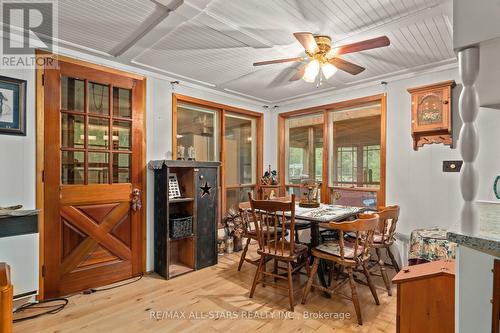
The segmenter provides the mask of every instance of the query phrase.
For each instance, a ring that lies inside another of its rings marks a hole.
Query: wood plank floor
[[[390,333],[395,332],[396,308],[396,290],[393,286],[393,297],[387,296],[381,278],[374,277],[381,304],[376,306],[368,287],[358,284],[364,324],[359,327],[351,302],[338,296],[328,299],[316,291],[311,294],[305,306],[300,303],[305,276],[295,280],[296,286],[295,300],[297,304],[293,313],[288,312],[288,299],[286,291],[270,287],[258,286],[253,299],[247,298],[256,267],[245,262],[241,272],[236,271],[240,252],[219,257],[220,264],[167,281],[155,275],[149,275],[134,284],[107,291],[98,292],[90,295],[76,295],[69,298],[70,304],[60,313],[14,324],[14,332],[201,332],[351,332],[385,332]],[[341,314],[350,313],[350,319],[332,319],[310,318],[312,314],[318,313]],[[351,292],[347,284],[342,290],[346,293]],[[395,272],[389,270],[390,278]]]

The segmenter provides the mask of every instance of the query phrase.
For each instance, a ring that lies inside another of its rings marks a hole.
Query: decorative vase
[[[238,252],[242,250],[243,246],[242,245],[242,237],[233,236],[233,248],[234,252]]]
[[[233,253],[234,247],[233,238],[231,237],[227,237],[226,240],[226,252],[229,254]]]

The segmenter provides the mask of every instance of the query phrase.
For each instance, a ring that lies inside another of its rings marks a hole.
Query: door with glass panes
[[[44,256],[43,270],[44,278],[44,297],[55,297],[129,278],[140,274],[142,270],[143,228],[142,198],[144,165],[143,148],[143,128],[145,81],[140,79],[67,62],[59,62],[59,69],[44,69],[44,76]]]

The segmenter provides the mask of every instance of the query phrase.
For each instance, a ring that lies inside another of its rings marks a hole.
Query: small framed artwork
[[[20,135],[25,136],[26,134],[26,80],[22,80],[1,76],[0,77],[0,134]]]

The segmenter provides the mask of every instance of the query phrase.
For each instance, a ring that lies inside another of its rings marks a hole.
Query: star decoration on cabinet
[[[205,182],[205,185],[200,187],[201,190],[203,191],[201,196],[210,195],[210,191],[212,187],[209,186],[208,182]]]

